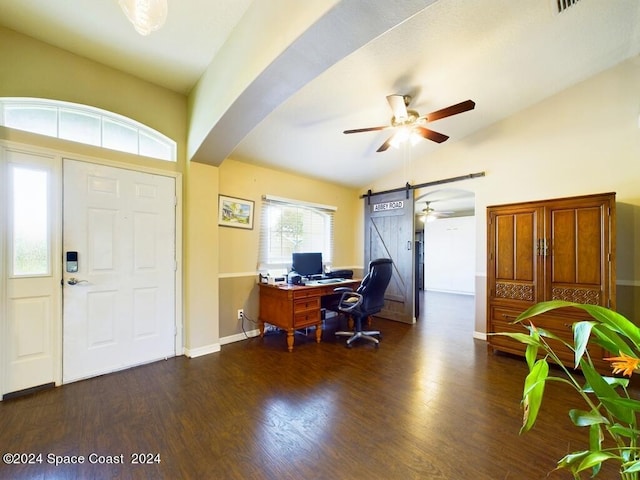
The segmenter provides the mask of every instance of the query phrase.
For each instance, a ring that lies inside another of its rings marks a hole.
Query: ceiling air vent
[[[551,0],[554,9],[557,14],[561,13],[565,11],[572,6],[578,3],[580,1],[578,0]]]

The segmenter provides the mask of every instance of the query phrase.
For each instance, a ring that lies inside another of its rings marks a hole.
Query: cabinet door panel
[[[582,303],[598,304],[602,302],[603,270],[606,264],[605,250],[602,243],[603,233],[603,211],[601,206],[588,205],[583,207],[550,210],[551,232],[550,270],[551,274],[551,298],[575,301]]]
[[[489,263],[490,293],[494,298],[531,302],[537,301],[538,293],[536,273],[538,259],[535,249],[539,214],[537,209],[525,208],[496,212],[490,212],[490,230],[489,247],[492,252]]]
[[[496,243],[495,258],[496,278],[504,280],[527,281],[532,281],[534,277],[534,257],[533,253],[534,243],[534,212],[529,212],[496,216]]]
[[[601,207],[580,209],[576,210],[577,224],[577,236],[578,240],[576,248],[577,264],[576,281],[579,283],[596,284],[600,284],[602,280],[602,266],[604,259],[601,254],[602,248],[602,222]]]
[[[515,278],[522,281],[534,281],[535,262],[534,245],[536,237],[535,232],[535,215],[532,211],[516,215],[516,235],[514,243],[516,247],[515,264]]]
[[[575,212],[572,208],[571,210],[556,210],[551,212],[551,268],[552,282],[574,283],[576,279],[576,225]]]

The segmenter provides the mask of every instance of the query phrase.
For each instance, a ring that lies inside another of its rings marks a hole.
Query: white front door
[[[7,187],[0,190],[0,231],[5,225],[7,234],[0,237],[0,265],[4,265],[0,282],[0,365],[4,370],[0,379],[1,395],[56,382],[59,378],[60,312],[60,270],[58,258],[60,247],[60,191],[59,158],[53,155],[47,155],[10,148],[0,149],[0,184]]]
[[[63,240],[63,379],[65,383],[122,369],[175,355],[176,313],[176,294],[175,289],[176,259],[175,252],[176,238],[175,225],[176,187],[174,178],[64,159]]]

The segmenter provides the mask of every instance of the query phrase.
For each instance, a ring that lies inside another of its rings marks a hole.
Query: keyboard
[[[344,279],[340,278],[329,278],[327,279],[316,280],[318,284],[327,284],[340,283],[344,281]]]

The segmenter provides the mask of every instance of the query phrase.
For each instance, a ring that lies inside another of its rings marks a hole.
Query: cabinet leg
[[[315,335],[316,339],[316,342],[319,343],[321,342],[322,331],[322,327],[320,323],[316,327]]]
[[[287,332],[287,347],[289,352],[292,352],[294,343],[294,333],[295,333],[293,329],[288,329]]]
[[[259,325],[258,323],[259,329],[259,334],[261,338],[265,336],[264,335],[265,326],[263,321],[259,321]]]

